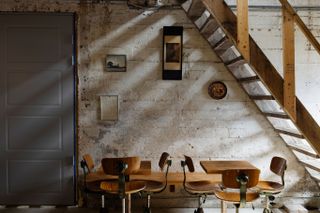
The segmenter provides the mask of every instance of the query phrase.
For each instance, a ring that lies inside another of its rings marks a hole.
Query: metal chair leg
[[[101,204],[100,213],[108,213],[108,210],[105,206],[105,199],[104,195],[101,195]]]
[[[150,209],[151,203],[151,195],[149,194],[147,194],[147,204],[144,209],[144,213],[151,213],[151,207]]]
[[[126,206],[125,208],[126,204],[126,199],[124,198],[122,198],[122,213],[126,213]]]

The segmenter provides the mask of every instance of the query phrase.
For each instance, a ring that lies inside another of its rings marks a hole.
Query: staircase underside
[[[319,157],[320,149],[320,127],[297,97],[296,101],[297,115],[296,121],[292,122],[289,115],[283,109],[283,96],[284,92],[283,88],[284,80],[252,38],[250,36],[250,63],[247,63],[237,49],[235,43],[237,36],[237,17],[223,0],[187,0],[182,6],[188,16],[194,23],[203,37],[208,41],[212,48],[248,95],[256,104],[260,110],[267,118],[295,155],[299,161],[306,169],[311,176],[317,183],[320,187],[320,161]]]

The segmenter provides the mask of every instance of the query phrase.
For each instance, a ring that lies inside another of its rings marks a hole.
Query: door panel
[[[73,15],[67,14],[0,14],[0,204],[15,205],[21,204],[38,205],[72,205],[75,201],[74,174],[73,160],[75,139],[74,134],[74,100],[75,95],[74,86],[74,68],[72,64],[73,48]]]

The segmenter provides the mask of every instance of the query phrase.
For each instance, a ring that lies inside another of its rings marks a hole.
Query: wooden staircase
[[[286,79],[283,79],[250,35],[248,33],[248,45],[240,46],[237,36],[237,28],[243,23],[237,23],[237,18],[228,5],[222,0],[188,0],[181,5],[188,16],[194,23],[202,35],[209,43],[213,49],[249,96],[256,104],[260,110],[268,119],[273,126],[296,156],[299,161],[306,169],[311,176],[317,183],[320,187],[320,127],[299,99],[294,95],[294,106],[293,111],[287,108],[285,101]],[[320,53],[320,46],[316,40],[286,0],[280,0],[285,11],[291,15],[293,19],[297,20],[298,25],[319,53]],[[247,53],[249,54],[243,54],[242,47],[249,47]]]

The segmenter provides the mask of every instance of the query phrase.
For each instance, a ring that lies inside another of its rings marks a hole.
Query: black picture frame
[[[163,80],[182,80],[182,63],[183,43],[183,27],[181,26],[164,26],[163,29]]]
[[[126,59],[126,55],[108,54],[106,57],[105,66],[105,70],[108,72],[126,72],[127,64]]]

